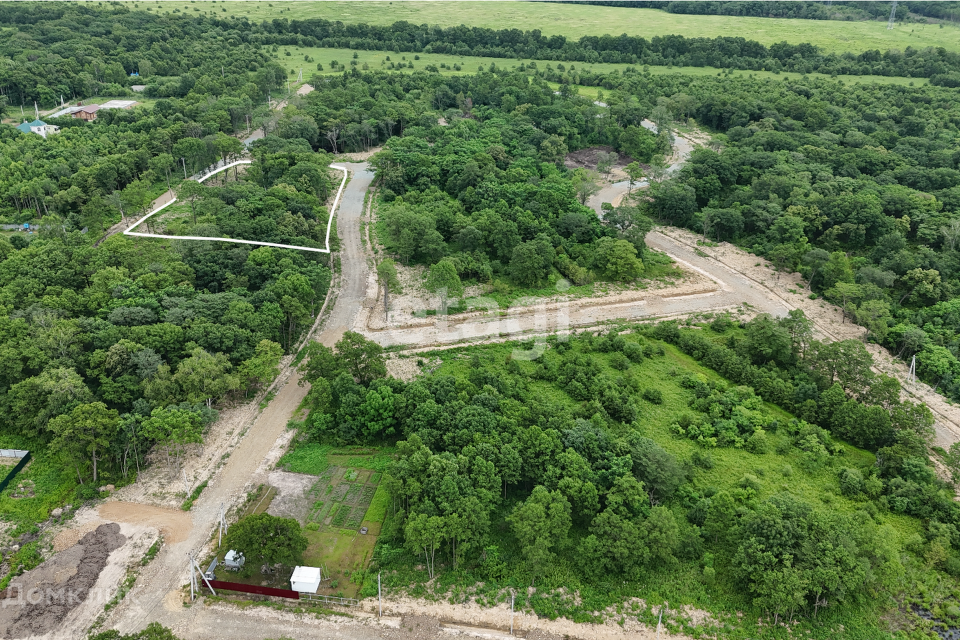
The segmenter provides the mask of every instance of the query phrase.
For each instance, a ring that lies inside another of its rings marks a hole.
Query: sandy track
[[[265,481],[274,461],[284,449],[291,433],[285,427],[309,389],[309,385],[299,386],[299,375],[288,367],[278,380],[276,396],[256,418],[222,467],[210,480],[208,485],[189,513],[170,514],[169,523],[158,519],[161,509],[117,502],[104,504],[101,517],[127,522],[135,519],[161,528],[177,521],[184,529],[181,515],[190,517],[191,527],[179,541],[168,539],[157,559],[147,567],[123,606],[117,608],[106,625],[127,633],[143,628],[150,621],[159,621],[169,626],[191,625],[190,619],[204,607],[185,609],[180,605],[179,588],[188,581],[186,554],[198,550],[209,542],[221,503],[231,506],[251,488]],[[362,302],[366,286],[366,264],[361,251],[350,251],[353,226],[356,246],[360,245],[358,224],[365,193],[373,176],[364,165],[347,166],[354,176],[345,189],[339,210],[338,225],[344,248],[341,265],[342,289],[331,311],[324,331],[315,337],[325,344],[332,344],[350,327]],[[356,273],[358,259],[364,273]]]
[[[801,309],[813,324],[816,337],[821,340],[834,341],[852,339],[865,339],[866,329],[844,319],[840,308],[819,298],[811,301],[804,279],[797,273],[776,274],[772,265],[764,259],[748,253],[729,243],[719,243],[713,247],[695,245],[699,236],[686,230],[663,226],[647,237],[649,243],[671,255],[675,252],[684,254],[696,266],[719,274],[723,270],[753,284],[755,289],[764,291],[773,306],[769,309],[759,308],[775,315],[783,315],[772,310],[778,305],[783,309]],[[960,440],[960,409],[923,382],[909,382],[907,364],[893,357],[887,349],[875,344],[867,344],[866,348],[874,358],[874,372],[885,373],[899,380],[902,387],[902,398],[925,403],[935,415],[935,443],[946,448]]]
[[[110,522],[120,522],[151,527],[158,529],[167,544],[176,544],[186,539],[193,527],[191,513],[180,510],[163,508],[135,503],[119,502],[105,502],[97,511],[103,520]]]
[[[324,331],[316,338],[326,346],[333,346],[345,332],[352,329],[358,314],[365,300],[371,276],[362,242],[359,221],[363,214],[364,197],[374,177],[366,163],[341,163],[353,175],[344,192],[337,217],[337,228],[340,241],[340,274],[339,291],[336,303],[325,323]]]
[[[180,589],[187,581],[185,554],[201,547],[210,540],[214,521],[221,501],[229,505],[242,496],[246,489],[266,480],[276,458],[288,442],[291,433],[284,428],[308,389],[297,384],[298,378],[294,371],[276,396],[257,419],[220,471],[214,477],[189,514],[192,526],[181,542],[169,540],[156,560],[147,567],[123,605],[114,610],[105,627],[128,633],[142,628],[151,621],[160,621],[185,638],[257,638],[274,637],[406,640],[447,637],[450,632],[435,624],[416,626],[418,604],[400,600],[386,603],[409,624],[404,627],[398,617],[377,622],[367,613],[352,619],[329,618],[312,619],[262,608],[239,610],[223,605],[182,607]],[[362,214],[364,195],[373,177],[364,164],[347,167],[354,173],[345,191],[338,216],[338,227],[342,245],[340,291],[323,331],[315,339],[332,346],[346,330],[354,329],[366,298],[376,298],[376,281],[370,273],[360,237],[359,220]],[[114,502],[100,514],[107,518],[149,524],[163,509]],[[594,636],[584,627],[582,637],[641,639],[654,637],[650,630],[634,629],[623,630],[616,626]],[[436,606],[429,613],[449,620],[459,620],[466,613],[460,605]],[[486,619],[474,612],[465,617],[469,621]],[[501,632],[479,631],[490,637],[503,636]],[[502,618],[502,611],[494,610],[490,615]],[[537,623],[534,616],[527,623],[531,626]]]
[[[383,326],[381,303],[370,301],[370,308],[363,309],[358,322],[364,334],[385,346],[403,346],[411,348],[448,345],[460,342],[481,341],[511,336],[536,335],[593,326],[612,320],[640,320],[685,316],[690,314],[735,309],[745,304],[750,306],[754,312],[765,312],[777,316],[783,316],[792,308],[771,291],[754,280],[716,260],[706,260],[692,248],[663,233],[651,232],[647,237],[648,245],[667,254],[678,263],[687,275],[685,282],[659,289],[624,292],[608,296],[554,301],[547,299],[539,300],[530,305],[513,307],[504,311],[492,306],[484,311],[439,318],[425,318],[417,324],[410,323],[398,326]],[[375,284],[372,296],[376,297]]]

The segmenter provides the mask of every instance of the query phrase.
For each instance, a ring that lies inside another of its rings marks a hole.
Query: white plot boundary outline
[[[140,237],[182,240],[214,241],[273,247],[323,253],[330,253],[330,235],[333,218],[338,206],[347,180],[348,172],[345,167],[330,164],[331,168],[343,171],[344,175],[329,214],[325,242],[326,248],[318,248],[248,240],[216,237],[180,236],[137,232],[133,230],[151,217],[178,201],[175,197],[140,219],[123,232],[124,235]],[[210,177],[235,166],[243,164],[252,164],[252,160],[240,160],[224,166],[196,180],[201,183]]]

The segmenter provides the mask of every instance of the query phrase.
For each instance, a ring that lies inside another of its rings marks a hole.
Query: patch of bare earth
[[[407,356],[402,356],[398,354],[392,354],[386,359],[386,364],[388,375],[403,381],[408,382],[420,375],[422,371],[421,367],[417,365],[417,359]]]
[[[337,161],[354,162],[365,162],[382,149],[382,146],[378,147],[372,147],[363,152],[342,153],[336,156]]]
[[[607,283],[597,285],[598,294],[591,296],[559,294],[543,298],[531,298],[507,309],[492,308],[475,310],[457,314],[416,317],[413,313],[427,309],[440,309],[440,299],[423,289],[422,280],[415,274],[422,273],[422,267],[398,267],[404,294],[390,296],[390,313],[389,322],[384,317],[382,292],[374,303],[370,299],[361,312],[358,324],[373,334],[386,329],[412,329],[434,327],[438,322],[457,323],[482,320],[486,318],[507,318],[532,316],[561,309],[575,311],[599,306],[616,305],[655,298],[667,298],[707,293],[717,290],[717,284],[704,274],[678,265],[680,277],[674,280],[646,280],[634,285],[622,285]],[[491,285],[478,285],[467,289],[466,296],[478,296],[489,291]]]
[[[636,618],[628,615],[612,617],[602,624],[590,623],[576,623],[563,618],[550,620],[529,612],[517,611],[511,614],[509,601],[493,607],[482,606],[472,601],[454,604],[442,600],[436,601],[403,597],[384,598],[383,607],[384,615],[400,616],[404,623],[411,619],[432,620],[444,626],[469,628],[499,635],[508,636],[512,617],[516,636],[530,638],[575,638],[587,640],[652,640],[658,637],[656,629],[637,622]],[[364,611],[376,612],[378,605],[376,598],[361,602]],[[665,640],[685,638],[685,636],[675,635],[662,628],[659,637]]]
[[[317,481],[317,477],[304,474],[294,473],[278,470],[270,471],[266,482],[277,489],[277,493],[272,500],[267,510],[268,514],[280,517],[293,518],[297,520],[302,524],[306,524],[307,517],[312,504],[303,498]]]
[[[612,146],[597,146],[583,149],[569,153],[565,156],[564,161],[565,166],[570,169],[576,169],[581,168],[596,172],[599,162],[599,153],[617,153],[617,158],[609,172],[600,176],[603,181],[612,183],[622,181],[628,178],[624,168],[634,160],[631,156],[616,151]]]
[[[88,531],[74,544],[33,569],[14,579],[0,602],[0,638],[68,638],[83,637],[90,622],[116,594],[117,587],[129,567],[139,561],[156,538],[155,531],[145,527],[112,523],[102,523]]]

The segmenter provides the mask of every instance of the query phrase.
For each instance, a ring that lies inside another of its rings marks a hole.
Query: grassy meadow
[[[275,55],[278,62],[285,67],[291,79],[296,78],[302,69],[304,81],[308,81],[314,74],[328,75],[341,73],[331,68],[331,62],[335,61],[349,68],[355,52],[357,56],[357,66],[362,70],[365,63],[369,70],[391,70],[390,65],[413,63],[413,68],[406,66],[392,70],[408,73],[425,70],[428,65],[436,66],[441,75],[460,75],[477,73],[479,67],[489,68],[490,63],[500,68],[517,68],[521,64],[529,65],[532,60],[526,59],[481,57],[426,53],[395,53],[391,51],[356,51],[349,49],[288,46],[281,46]],[[921,86],[929,83],[927,78],[840,75],[835,79],[850,83],[870,83]],[[648,66],[650,74],[680,74],[698,76],[718,76],[722,70],[711,67],[684,67]],[[564,62],[564,66],[582,71],[606,73],[621,71],[628,67],[641,68],[637,65],[606,63],[585,64]],[[751,76],[773,80],[791,80],[799,78],[804,74],[787,72],[777,73],[765,71],[733,71],[732,76]],[[583,87],[580,94],[587,96],[596,95],[597,87]],[[556,62],[537,60],[539,70]],[[807,74],[812,77],[830,77],[822,74]],[[322,71],[317,71],[317,64],[324,66]],[[305,61],[307,55],[313,62]]]
[[[960,27],[949,24],[899,24],[892,30],[887,29],[886,21],[858,21],[854,22],[672,14],[660,10],[550,3],[450,1],[438,2],[384,2],[369,0],[345,2],[302,0],[282,2],[259,0],[203,1],[146,1],[125,2],[128,6],[155,11],[244,16],[257,21],[279,18],[296,19],[320,18],[345,22],[388,25],[400,20],[448,27],[462,24],[496,29],[513,28],[524,30],[540,29],[543,34],[578,38],[584,35],[626,34],[650,38],[657,35],[678,34],[690,37],[713,37],[722,36],[745,37],[768,45],[783,41],[792,43],[809,42],[831,52],[898,49],[942,46],[950,50],[960,50]]]

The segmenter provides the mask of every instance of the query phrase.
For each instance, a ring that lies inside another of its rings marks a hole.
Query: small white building
[[[238,571],[245,565],[245,559],[243,553],[233,550],[229,550],[225,556],[223,565],[227,570]]]
[[[292,590],[302,593],[315,593],[319,587],[321,582],[321,571],[318,567],[296,566],[290,580]]]
[[[55,125],[49,125],[38,119],[37,119],[32,122],[24,122],[16,127],[19,130],[24,133],[35,133],[45,138],[50,134],[54,134],[59,131],[59,127]]]

